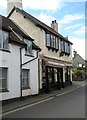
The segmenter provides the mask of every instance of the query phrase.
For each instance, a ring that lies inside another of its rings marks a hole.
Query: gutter
[[[38,52],[39,52],[41,51],[37,51],[37,56],[34,58],[22,64],[22,66],[35,60],[38,58]]]

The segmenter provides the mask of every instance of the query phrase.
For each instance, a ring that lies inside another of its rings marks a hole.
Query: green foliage
[[[87,68],[74,68],[73,71],[73,80],[79,81],[84,80],[85,80],[85,79],[87,76]]]

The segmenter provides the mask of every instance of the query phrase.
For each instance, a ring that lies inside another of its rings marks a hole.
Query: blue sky
[[[66,37],[68,35],[69,40],[72,42],[73,42],[73,49],[77,50],[78,54],[80,54],[85,60],[85,0],[23,0],[23,9],[32,15],[36,17],[40,20],[46,24],[50,26],[52,20],[57,20],[58,24],[58,32],[64,36]],[[0,14],[7,16],[6,15],[6,0],[0,0]]]

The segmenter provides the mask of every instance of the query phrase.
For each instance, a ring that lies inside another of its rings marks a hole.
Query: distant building
[[[86,63],[84,59],[78,54],[77,55],[77,51],[74,51],[73,64],[73,68],[85,67]]]

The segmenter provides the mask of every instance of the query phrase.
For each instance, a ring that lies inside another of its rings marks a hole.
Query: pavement
[[[2,113],[5,114],[7,112],[11,112],[9,111],[15,110],[19,108],[28,106],[29,105],[34,104],[38,102],[43,101],[47,99],[50,99],[51,97],[58,96],[65,94],[78,88],[83,84],[84,84],[84,80],[83,82],[73,81],[71,86],[67,86],[67,87],[60,89],[62,90],[57,90],[51,91],[48,93],[39,94],[35,96],[31,96],[26,98],[26,99],[19,100],[8,104],[3,105],[2,108]]]

